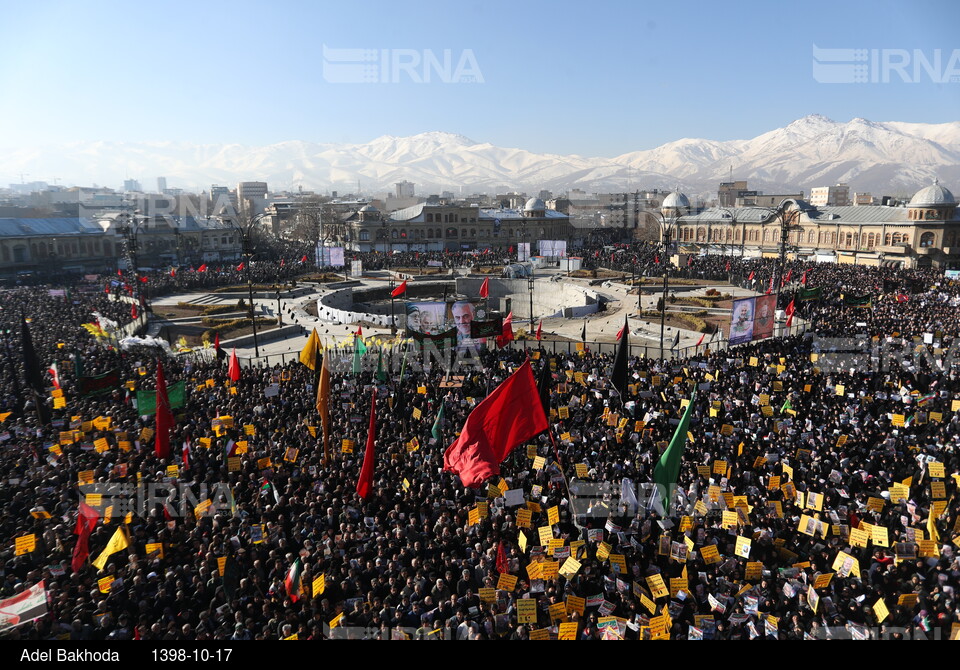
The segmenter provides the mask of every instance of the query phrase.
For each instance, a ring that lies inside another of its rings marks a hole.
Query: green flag
[[[138,415],[142,416],[151,415],[156,413],[156,390],[137,391],[137,408]],[[168,387],[168,396],[171,409],[182,408],[185,403],[185,381],[181,381]]]
[[[361,369],[361,358],[366,353],[367,349],[361,337],[355,335],[353,365],[352,371],[354,375],[359,374]]]
[[[787,411],[792,409],[792,405],[789,398],[787,398],[783,404],[780,411],[781,414],[786,413]]]
[[[442,438],[442,429],[444,418],[444,404],[441,399],[439,410],[432,428],[431,434],[436,440],[440,441]]]
[[[387,382],[387,375],[383,367],[382,347],[378,352],[378,362],[376,374],[376,379],[382,382]]]
[[[696,395],[696,388],[693,393],[673,436],[667,448],[661,456],[654,470],[654,481],[658,488],[664,508],[669,513],[668,506],[679,477],[680,468],[690,423],[691,414]]]

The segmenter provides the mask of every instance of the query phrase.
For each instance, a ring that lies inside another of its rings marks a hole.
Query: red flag
[[[206,272],[208,268],[207,264],[203,263],[197,270],[198,273],[204,273]]]
[[[355,334],[355,337],[363,338],[362,327],[358,325],[358,329]]]
[[[131,306],[131,319],[133,320],[137,320],[138,318],[138,312],[136,303],[132,303]]]
[[[407,280],[404,280],[401,284],[394,288],[390,295],[393,297],[397,297],[405,293],[407,288]]]
[[[170,270],[170,277],[175,277],[176,275],[176,269],[174,268]]]
[[[769,285],[765,294],[770,295],[772,291],[774,283],[774,279],[773,275],[771,275]]]
[[[138,278],[140,282],[145,284],[148,282],[148,278],[145,276],[141,276]]]
[[[218,360],[221,360],[226,357],[226,353],[220,346],[220,341],[219,332],[217,332],[215,336],[215,344],[214,342],[215,355]]]
[[[236,271],[238,272],[242,272],[243,271],[245,267],[245,263],[243,262],[242,262],[236,267]]]
[[[498,348],[502,348],[509,342],[514,340],[514,336],[512,328],[512,310],[502,322],[502,334],[496,337],[496,343]]]
[[[660,262],[659,255],[656,255],[654,261],[655,264],[659,264]]]
[[[618,342],[620,341],[623,335],[624,329],[626,327],[626,323],[625,322],[618,331],[616,335],[616,340],[617,338]]]
[[[359,497],[364,500],[369,496],[372,488],[373,480],[375,452],[374,454],[376,423],[376,414],[375,410],[376,402],[376,386],[372,388],[371,408],[364,459],[360,475],[357,484],[356,491]]]
[[[753,280],[755,276],[755,272],[753,271],[752,270],[750,274],[748,277],[748,281],[753,281]]]
[[[240,381],[240,367],[235,348],[232,351],[228,367],[228,378],[235,382]]]
[[[787,317],[786,322],[786,328],[790,328],[792,324],[793,317],[795,312],[795,303],[793,298],[786,308],[785,313]]]
[[[807,274],[809,271],[809,269],[805,269],[803,273],[801,280],[801,286],[802,286],[806,287],[807,281]]]
[[[731,267],[731,265],[729,261],[727,261],[725,267],[725,271],[728,272],[730,271]]]
[[[81,501],[79,507],[76,525],[74,530],[74,534],[81,534],[85,531],[88,533],[94,529],[99,519],[99,512],[94,508]]]
[[[541,319],[537,326],[536,337],[537,341],[541,341],[542,329],[542,321]]]
[[[185,471],[189,469],[189,463],[190,447],[188,442],[184,442],[182,448],[181,454]]]
[[[305,254],[301,259],[301,263],[306,263],[307,261],[307,255]]]
[[[158,360],[157,369],[156,413],[156,427],[155,454],[162,459],[170,458],[170,431],[174,424],[174,418],[170,407],[166,384],[161,361]]]
[[[78,512],[77,524],[73,532],[79,536],[72,555],[71,567],[73,572],[79,571],[83,566],[89,555],[89,551],[88,540],[99,519],[99,514],[97,510],[87,505],[81,500]]]
[[[701,334],[701,336],[695,346],[700,346],[702,343],[704,339],[705,335],[703,334]]]
[[[281,268],[285,266],[285,259],[281,259],[280,266]]]
[[[444,470],[458,474],[466,487],[477,487],[485,480],[500,473],[499,465],[515,448],[548,428],[548,423],[541,403],[529,360],[527,360],[518,370],[500,385],[470,413],[458,438],[447,449],[444,455]]]
[[[489,298],[489,277],[484,279],[479,291],[480,298]]]
[[[784,283],[788,283],[791,281],[792,275],[792,267],[788,272],[788,273],[784,281],[786,282]]]
[[[506,552],[504,542],[501,540],[498,544],[496,566],[498,573],[505,574],[509,574],[509,561]]]
[[[118,269],[117,271],[117,275],[120,277],[122,277],[122,270]]]

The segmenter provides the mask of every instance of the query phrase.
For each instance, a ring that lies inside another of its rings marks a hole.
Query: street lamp
[[[259,359],[258,333],[257,335],[256,314],[254,304],[250,263],[254,253],[252,237],[252,231],[254,226],[265,215],[259,214],[253,217],[246,229],[237,222],[232,227],[237,233],[240,239],[242,247],[242,253],[245,258],[244,267],[248,288],[249,310],[252,324],[255,349],[255,356]]]
[[[663,248],[663,287],[660,336],[660,357],[664,358],[665,319],[668,291],[669,269],[669,257],[671,242],[671,238],[677,225],[676,212],[672,209],[669,221],[661,212],[653,210],[642,210],[646,213],[655,217],[660,225],[661,235],[661,244]]]
[[[780,234],[778,259],[775,279],[777,287],[777,307],[779,309],[787,247],[789,233],[803,229],[799,224],[801,210],[797,207],[792,213],[792,215],[788,215],[787,200],[782,200],[776,208],[762,208],[769,212],[771,216],[779,222]],[[763,224],[771,222],[768,218]]]
[[[138,236],[141,225],[145,224],[145,220],[137,221],[139,210],[135,210],[133,215],[125,212],[117,217],[123,219],[123,223],[118,224],[118,230],[123,236],[126,247],[128,263],[132,268],[134,276],[134,284],[142,311],[146,312],[148,308],[148,299],[146,287],[140,279],[137,251],[138,247]]]

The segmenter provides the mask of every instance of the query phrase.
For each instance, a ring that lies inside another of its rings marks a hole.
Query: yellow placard
[[[15,555],[18,556],[33,552],[36,548],[36,538],[35,534],[30,534],[15,538]]]

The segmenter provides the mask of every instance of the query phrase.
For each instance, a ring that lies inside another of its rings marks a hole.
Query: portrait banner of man
[[[747,298],[734,301],[732,306],[731,319],[728,341],[732,345],[740,344],[750,342],[753,338],[755,306],[755,298]]]
[[[765,339],[773,336],[774,326],[774,319],[776,304],[776,295],[765,295],[755,298],[756,305],[753,328],[753,340]]]

